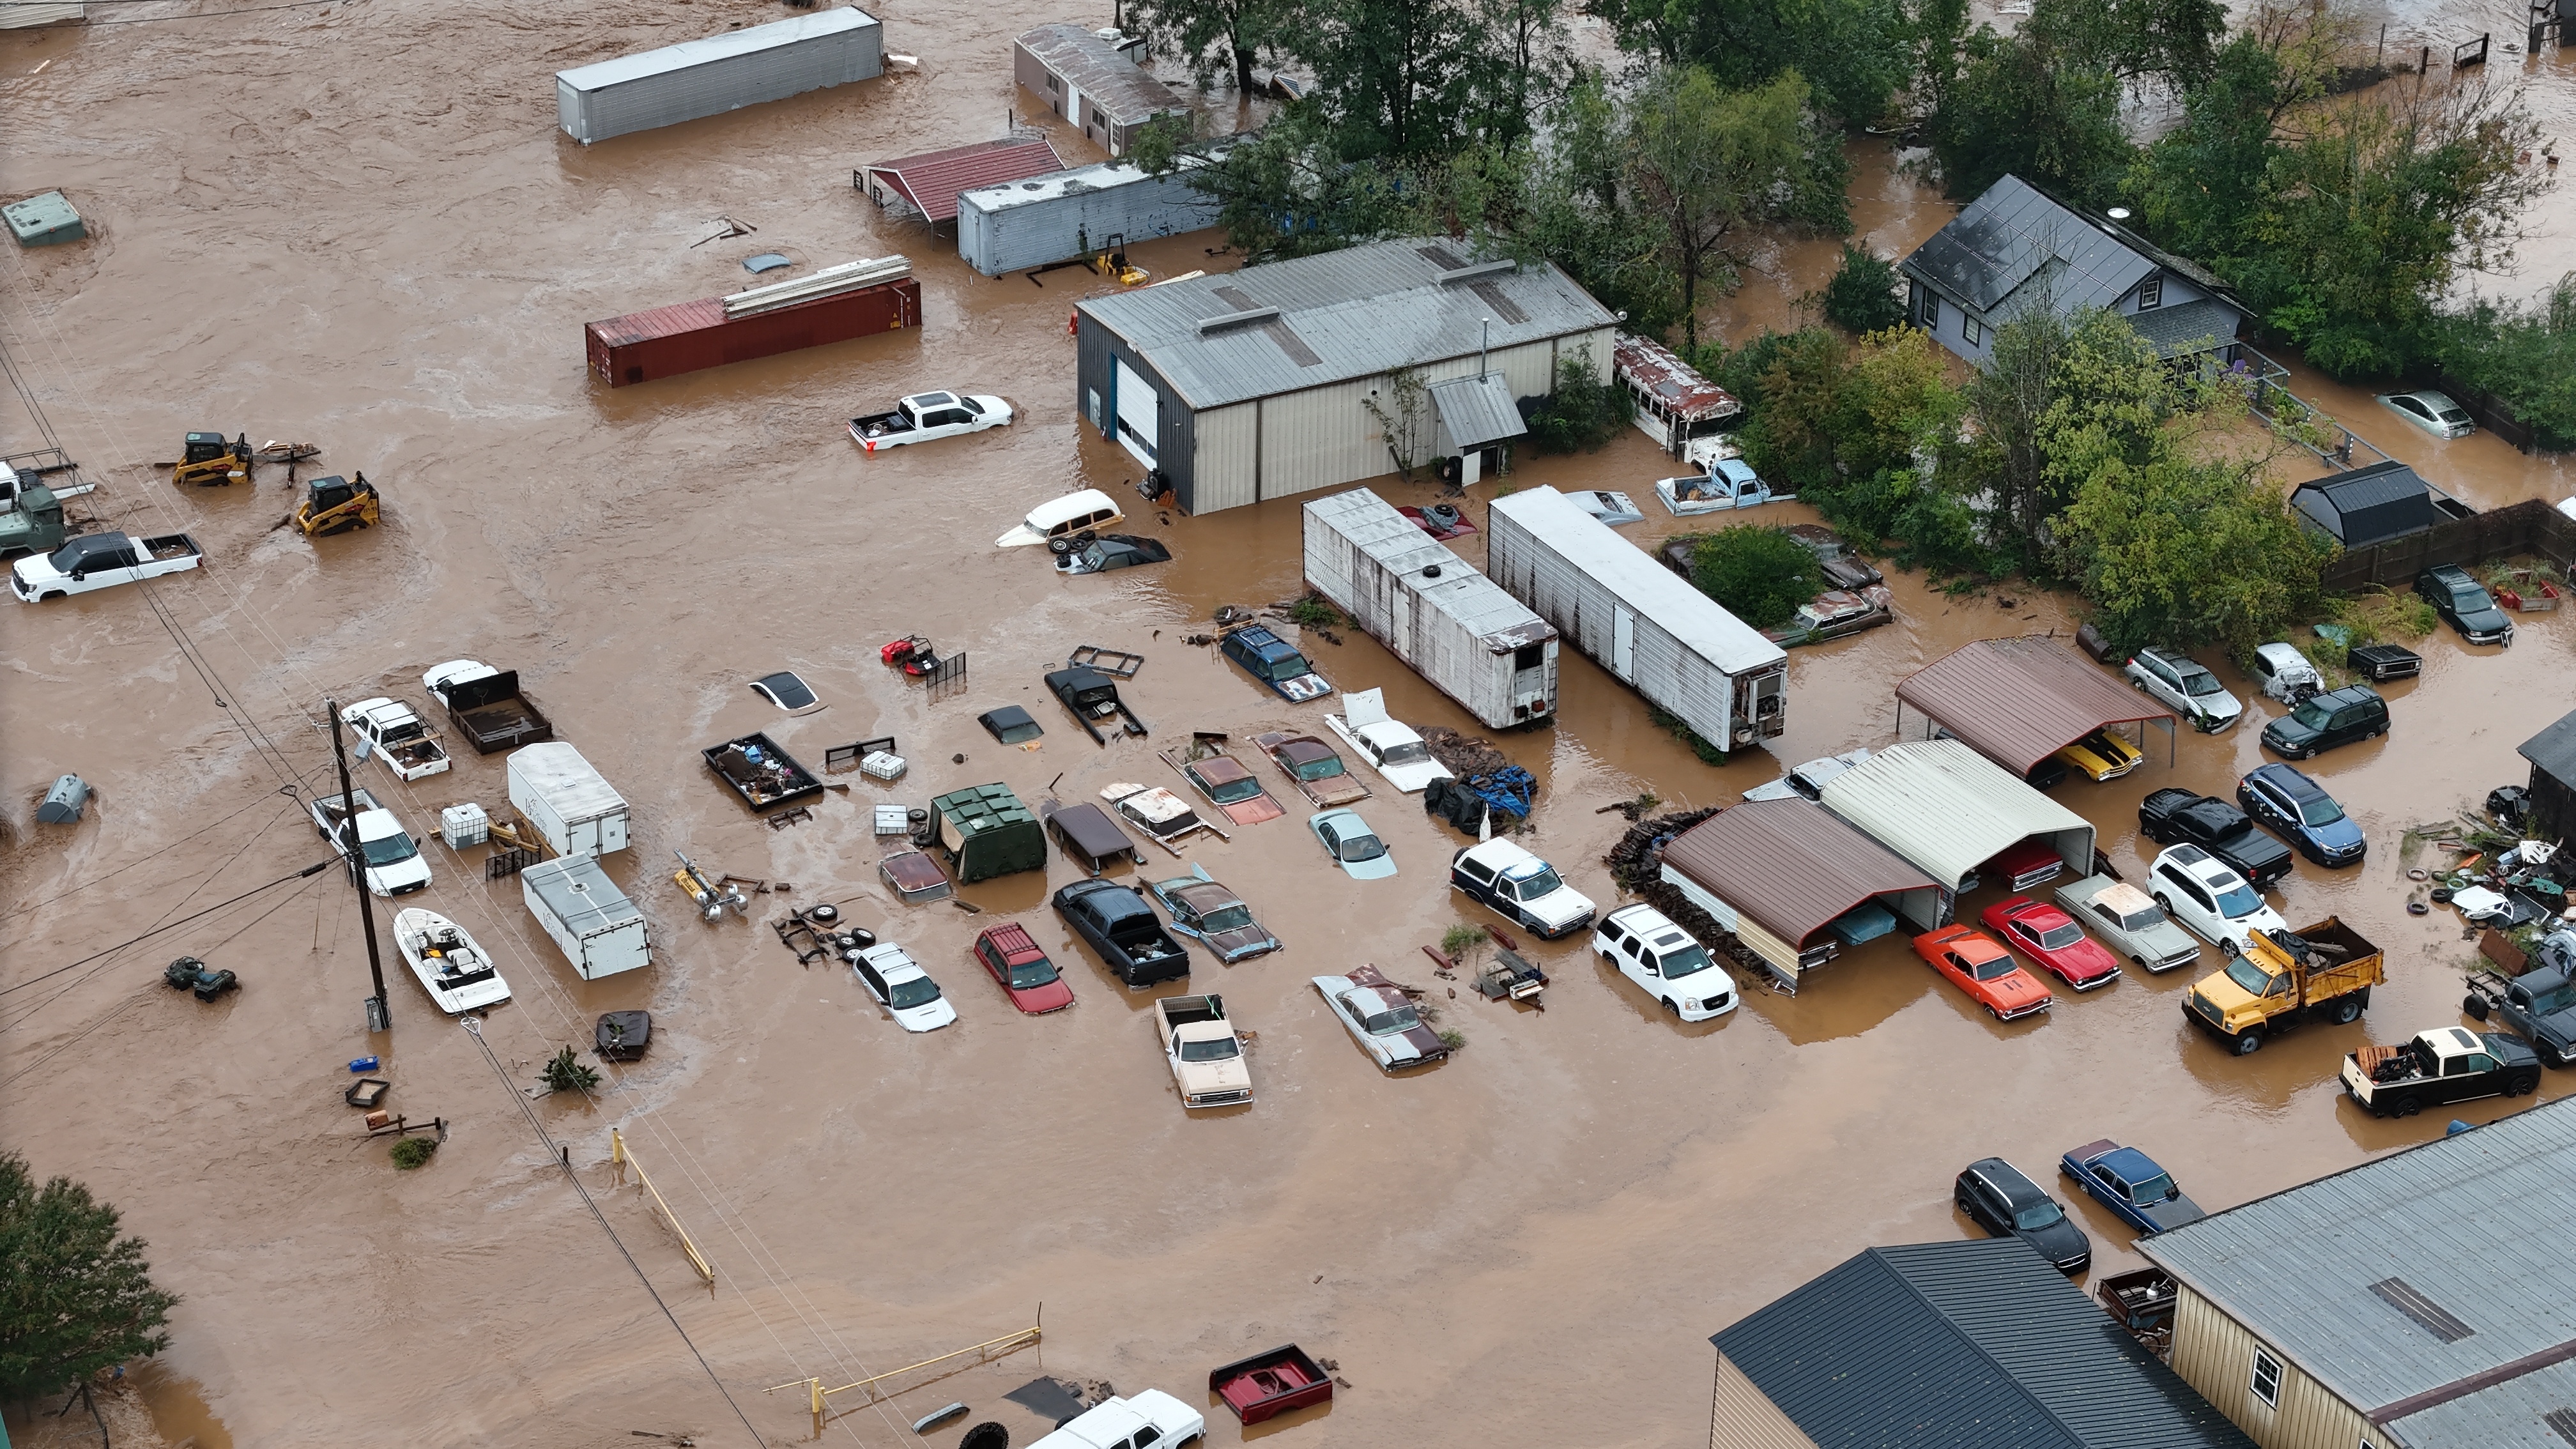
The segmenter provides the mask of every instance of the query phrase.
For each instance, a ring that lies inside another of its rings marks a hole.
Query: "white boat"
[[[393,925],[397,949],[437,1005],[450,1015],[481,1009],[510,1000],[511,992],[482,948],[460,926],[433,912],[412,907],[398,912]]]

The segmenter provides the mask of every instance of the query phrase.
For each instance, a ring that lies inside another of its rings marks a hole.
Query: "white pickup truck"
[[[851,419],[848,432],[868,453],[899,445],[946,438],[1009,424],[1015,415],[1011,405],[1001,397],[940,391],[913,395],[899,399],[892,411]]]
[[[1177,1398],[1157,1390],[1146,1390],[1130,1398],[1110,1397],[1037,1440],[1031,1449],[1174,1449],[1205,1436],[1205,1417]]]
[[[202,551],[186,533],[135,539],[118,531],[70,538],[51,553],[20,559],[12,566],[12,589],[23,602],[39,602],[197,568],[203,561]]]
[[[379,755],[398,779],[409,782],[450,770],[452,762],[445,748],[433,737],[427,724],[406,704],[387,696],[358,702],[343,709],[341,719],[357,733],[368,749]]]
[[[366,885],[374,895],[394,898],[422,890],[431,880],[430,866],[396,817],[363,788],[355,789],[357,847],[364,857]],[[336,794],[311,800],[308,810],[319,832],[346,859],[352,853],[339,828],[349,812],[342,796]]]
[[[1225,1014],[1221,998],[1214,995],[1185,995],[1158,999],[1155,1003],[1155,1019],[1174,1079],[1186,1108],[1242,1105],[1253,1100],[1248,1067],[1244,1060],[1242,1040]]]

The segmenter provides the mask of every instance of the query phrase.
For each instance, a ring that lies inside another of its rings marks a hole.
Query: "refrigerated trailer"
[[[584,145],[882,74],[882,24],[856,8],[843,6],[557,72],[558,122],[563,133]]]
[[[1488,566],[1497,583],[1650,703],[1684,721],[1690,729],[1722,753],[1748,748],[1785,730],[1785,651],[1556,491],[1537,487],[1494,499],[1487,523]]]
[[[1305,580],[1373,637],[1490,728],[1529,726],[1552,721],[1556,705],[1558,631],[1369,490],[1360,489],[1307,503],[1302,510]]]

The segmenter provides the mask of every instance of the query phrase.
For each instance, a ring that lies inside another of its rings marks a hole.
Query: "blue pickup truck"
[[[2103,1138],[2071,1150],[2061,1156],[2061,1173],[2077,1182],[2092,1197],[2146,1236],[2200,1220],[2207,1214],[2181,1192],[2171,1175],[2143,1152]]]

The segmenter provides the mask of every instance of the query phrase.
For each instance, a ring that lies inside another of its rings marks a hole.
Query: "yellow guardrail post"
[[[848,1384],[830,1388],[823,1387],[819,1378],[801,1379],[763,1389],[764,1394],[802,1388],[808,1392],[818,1440],[823,1432],[828,1396],[856,1389],[868,1389],[868,1396],[857,1406],[862,1408],[884,1401],[889,1401],[896,1395],[879,1391],[876,1386],[903,1375],[970,1354],[976,1355],[979,1364],[999,1355],[1040,1342],[1043,1324],[1037,1325]]]
[[[644,1170],[626,1146],[619,1130],[612,1127],[612,1162],[618,1167],[618,1180],[622,1185],[625,1167],[632,1166],[638,1183],[653,1200],[678,1238],[693,1268],[712,1290],[716,1283],[711,1265],[698,1248],[667,1202],[653,1185]]]

